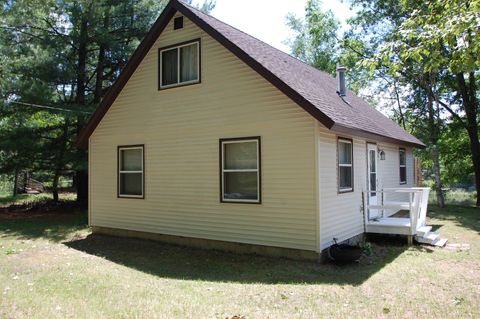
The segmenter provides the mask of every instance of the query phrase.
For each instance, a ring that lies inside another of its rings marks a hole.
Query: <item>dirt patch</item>
[[[42,218],[55,219],[67,219],[71,218],[76,217],[84,213],[82,210],[78,210],[71,212],[58,211],[42,212],[16,212],[0,211],[0,220],[7,220],[28,219]]]
[[[30,219],[40,218],[55,219],[68,219],[79,216],[85,213],[84,209],[77,208],[73,209],[63,209],[60,207],[55,210],[49,210],[45,211],[39,210],[18,210],[10,211],[6,209],[0,209],[0,220],[7,220]]]
[[[86,210],[84,209],[86,208],[74,201],[60,201],[56,202],[52,201],[38,203],[16,204],[4,207],[0,207],[0,219],[19,219],[42,218],[46,217],[49,218],[67,218],[79,215]]]

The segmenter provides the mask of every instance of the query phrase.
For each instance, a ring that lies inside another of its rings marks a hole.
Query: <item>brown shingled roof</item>
[[[87,147],[89,137],[128,80],[177,10],[195,23],[289,97],[328,128],[333,131],[355,135],[374,140],[389,142],[417,147],[425,147],[422,142],[404,130],[352,92],[348,91],[346,97],[342,98],[336,93],[337,87],[337,80],[326,73],[316,69],[305,63],[233,27],[178,0],[171,0],[163,12],[132,57],[119,78],[106,95],[87,125],[80,134],[78,141],[79,147]]]

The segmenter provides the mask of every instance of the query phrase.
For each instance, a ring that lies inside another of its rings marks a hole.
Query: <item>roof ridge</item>
[[[334,77],[279,49],[188,4],[180,0],[170,0],[160,16],[137,48],[118,78],[107,92],[87,124],[80,133],[77,142],[77,146],[84,148],[88,147],[89,138],[130,78],[154,44],[176,12],[179,11],[190,19],[200,28],[228,49],[232,53],[249,66],[326,127],[338,133],[364,137],[372,140],[385,141],[420,147],[425,146],[422,142],[404,130],[396,123],[378,111],[351,90],[348,107],[342,102],[335,89],[336,81]]]

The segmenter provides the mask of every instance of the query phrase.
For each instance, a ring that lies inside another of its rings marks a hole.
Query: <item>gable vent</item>
[[[183,16],[179,16],[179,17],[174,18],[174,30],[182,29],[183,27]]]

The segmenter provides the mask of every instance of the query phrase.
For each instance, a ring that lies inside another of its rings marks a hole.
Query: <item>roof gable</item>
[[[320,71],[285,53],[243,32],[177,0],[171,0],[135,52],[118,79],[107,93],[88,123],[80,133],[77,143],[78,147],[87,148],[88,139],[145,56],[153,45],[175,13],[179,11],[257,72],[329,129],[339,132],[390,142],[419,147],[424,147],[423,143],[405,131],[392,121],[376,110],[349,90],[346,99],[341,98],[336,92],[336,80],[325,72]]]

